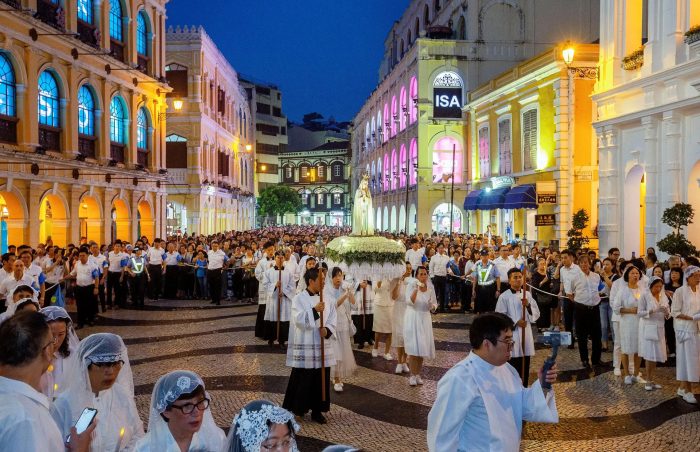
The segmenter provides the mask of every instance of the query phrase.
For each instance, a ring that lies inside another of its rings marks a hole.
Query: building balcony
[[[84,135],[80,134],[78,140],[78,148],[79,154],[85,157],[95,159],[96,157],[96,144],[97,140],[96,137]]]
[[[18,118],[0,115],[0,141],[7,143],[17,143],[17,128]]]
[[[172,184],[181,185],[185,185],[187,182],[187,177],[188,169],[184,168],[179,169],[168,169],[168,174],[169,180]]]
[[[140,147],[137,151],[137,164],[143,166],[141,167],[147,168],[148,166],[148,159],[149,151],[145,149],[140,149]]]
[[[1,2],[10,6],[16,9],[20,9],[21,7],[21,2],[18,0],[0,0],[0,2]]]
[[[60,152],[61,150],[60,140],[61,134],[61,129],[44,125],[39,125],[39,144],[47,150]]]
[[[137,70],[147,75],[149,74],[148,70],[150,59],[149,57],[138,53],[137,58]]]
[[[78,38],[84,43],[99,49],[100,35],[99,29],[93,25],[78,19],[77,26]]]
[[[55,4],[48,0],[37,0],[37,12],[35,13],[35,17],[45,23],[61,31],[65,31],[65,12],[63,8],[61,8],[59,4]]]
[[[124,43],[114,39],[110,39],[110,56],[120,61],[125,62],[125,50]]]
[[[118,163],[125,163],[125,145],[120,143],[110,142],[110,158],[114,161]]]

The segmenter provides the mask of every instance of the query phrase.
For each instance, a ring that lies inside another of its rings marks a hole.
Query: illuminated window
[[[78,0],[77,3],[78,14],[77,15],[78,19],[83,21],[89,24],[93,23],[93,0]]]
[[[415,76],[411,77],[409,91],[410,100],[411,104],[410,109],[410,124],[416,122],[418,115],[417,103],[418,97],[418,84]]]
[[[417,181],[418,152],[417,140],[415,138],[411,140],[410,147],[410,155],[409,166],[410,180],[409,178],[410,185],[415,185]]]
[[[332,201],[335,206],[337,206],[341,205],[342,199],[342,194],[340,193],[333,193],[333,201]]]
[[[407,117],[409,113],[407,103],[407,92],[405,86],[402,86],[400,93],[400,113],[399,111],[400,119],[399,123],[400,125],[400,130],[403,131],[406,127],[406,123]]]
[[[148,49],[148,19],[146,13],[141,10],[137,16],[137,52],[142,55],[146,56],[149,54]]]
[[[534,168],[537,163],[538,131],[538,112],[537,108],[532,108],[522,112],[522,138],[523,160],[523,166],[524,170],[529,170]]]
[[[342,173],[342,165],[340,164],[336,164],[334,165],[333,166],[333,177],[341,177]]]
[[[301,169],[300,177],[303,179],[308,179],[309,175],[309,168],[305,166],[302,166]]]
[[[285,178],[289,180],[291,180],[293,176],[292,168],[290,167],[286,167],[285,170]]]
[[[490,167],[490,144],[489,129],[487,125],[478,129],[478,141],[479,163],[480,175],[481,179],[490,177],[491,172]]]
[[[511,122],[510,118],[504,118],[498,122],[498,138],[499,160],[499,172],[501,175],[506,174],[510,174],[512,171],[511,154],[512,156],[511,135]]]
[[[110,17],[109,21],[110,29],[110,37],[118,41],[123,41],[123,27],[122,6],[120,0],[112,0],[110,3]]]
[[[139,149],[148,150],[148,130],[149,124],[148,119],[148,115],[145,106],[139,109],[137,116],[137,146]]]
[[[38,94],[38,110],[39,124],[55,127],[60,127],[60,108],[58,84],[54,75],[48,71],[44,71],[40,76],[38,82],[39,93]]]
[[[325,179],[325,166],[321,165],[320,164],[317,168],[317,175],[320,181],[321,180]]]
[[[81,135],[94,136],[95,110],[95,104],[92,90],[87,85],[83,85],[79,90],[78,97],[78,130]]]
[[[112,100],[110,106],[110,140],[115,143],[126,144],[127,130],[127,117],[125,104],[123,100],[120,96],[115,96]]]
[[[433,183],[439,184],[442,183],[451,183],[454,177],[454,183],[458,184],[462,184],[462,150],[458,140],[451,137],[444,137],[437,141],[433,149]]]
[[[318,206],[322,206],[325,204],[325,200],[324,195],[323,193],[318,193],[317,196],[317,204]]]
[[[16,97],[15,78],[13,68],[9,60],[5,55],[0,53],[0,114],[7,116],[16,116]]]

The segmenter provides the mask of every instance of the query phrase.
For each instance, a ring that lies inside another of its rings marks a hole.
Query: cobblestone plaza
[[[285,365],[284,351],[255,338],[253,332],[257,306],[230,304],[212,308],[199,302],[163,301],[147,305],[145,310],[122,309],[103,313],[97,326],[79,331],[82,338],[93,332],[109,331],[121,335],[127,345],[133,370],[137,405],[143,421],[147,422],[148,406],[153,385],[159,376],[173,369],[189,369],[202,375],[213,400],[211,410],[218,425],[227,430],[235,413],[250,400],[265,398],[281,404],[290,371]],[[525,424],[523,450],[552,451],[570,450],[583,451],[619,450],[695,451],[700,440],[700,410],[676,398],[673,361],[658,370],[658,381],[664,388],[650,393],[640,384],[625,388],[620,378],[613,375],[611,366],[596,368],[591,372],[581,369],[577,350],[563,349],[559,358],[560,377],[555,389],[560,421],[557,425]],[[327,425],[318,425],[306,417],[302,423],[299,442],[301,451],[316,451],[331,443],[351,444],[368,451],[427,450],[425,433],[428,413],[434,400],[438,381],[451,366],[465,357],[469,350],[468,331],[471,315],[443,314],[433,317],[437,354],[436,359],[426,362],[423,386],[409,387],[407,377],[393,374],[395,363],[371,357],[369,350],[355,351],[359,371],[345,385],[345,393],[331,393],[332,406]],[[540,366],[549,352],[545,349],[539,349],[531,367],[533,371]],[[603,361],[611,361],[611,353],[604,353]]]

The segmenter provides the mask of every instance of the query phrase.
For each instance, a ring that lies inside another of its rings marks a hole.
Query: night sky
[[[167,5],[167,25],[202,25],[235,69],[241,74],[278,85],[283,93],[283,110],[291,120],[299,121],[306,112],[317,111],[327,117],[334,116],[337,121],[352,119],[377,84],[379,66],[383,55],[384,41],[394,21],[399,19],[411,0],[201,0],[171,0]]]

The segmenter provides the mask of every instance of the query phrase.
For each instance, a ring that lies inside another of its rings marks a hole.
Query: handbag
[[[643,338],[646,340],[655,341],[659,341],[659,337],[657,325],[653,324],[645,324],[644,327]]]

